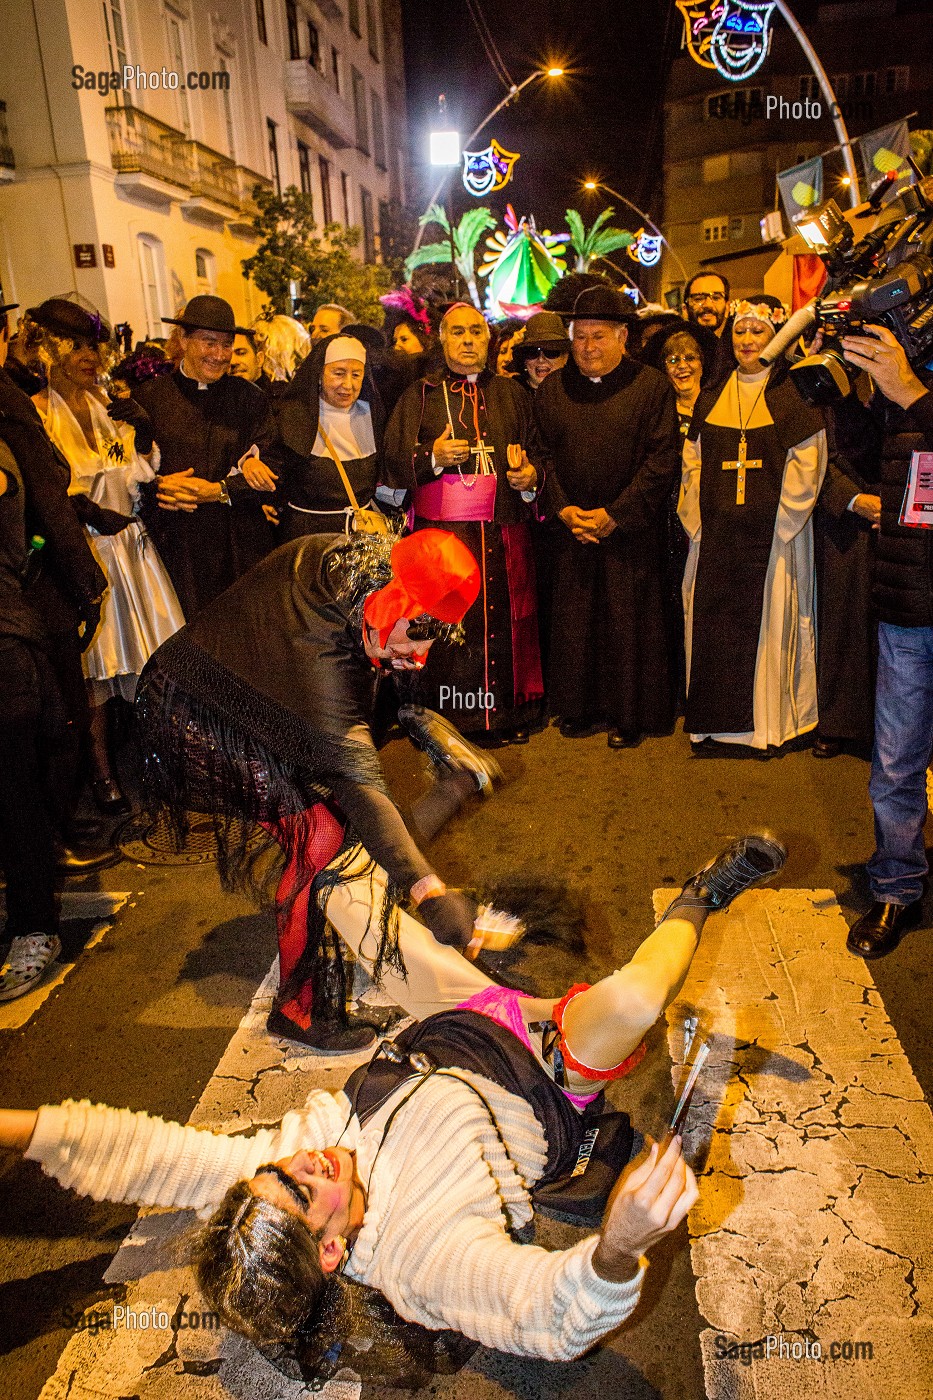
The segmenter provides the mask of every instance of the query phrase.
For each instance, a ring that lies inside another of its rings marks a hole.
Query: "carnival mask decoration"
[[[714,31],[725,8],[723,0],[676,0],[677,6],[683,16],[685,28],[685,41],[690,55],[699,65],[711,68],[715,67],[710,51]]]
[[[477,198],[504,187],[511,178],[514,165],[520,157],[520,153],[511,153],[505,150],[494,138],[488,147],[478,152],[463,151],[463,183],[468,193]]]
[[[770,21],[775,5],[774,0],[723,0],[722,13],[713,32],[710,51],[714,65],[721,75],[732,81],[742,81],[757,71],[767,54],[770,46]]]
[[[659,235],[648,234],[643,227],[638,232],[633,241],[628,247],[628,255],[645,267],[651,267],[657,265],[661,257],[663,238]]]

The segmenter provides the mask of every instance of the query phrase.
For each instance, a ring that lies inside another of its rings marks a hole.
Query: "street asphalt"
[[[787,888],[832,890],[850,922],[868,902],[861,866],[873,846],[867,763],[851,755],[820,762],[805,748],[770,759],[694,756],[682,732],[620,752],[608,751],[604,735],[564,741],[553,727],[500,755],[509,783],[493,801],[474,804],[437,839],[430,854],[448,883],[468,884],[520,872],[567,880],[586,902],[585,953],[547,944],[524,949],[500,974],[532,990],[560,995],[572,981],[595,978],[627,960],[651,926],[651,890],[679,882],[734,834],[765,825],[782,835],[791,853],[780,883]],[[74,887],[130,892],[130,903],[23,1028],[0,1032],[4,1107],[32,1107],[69,1097],[126,1106],[186,1122],[275,955],[274,921],[242,897],[222,893],[212,865],[142,865],[126,860]],[[77,1317],[108,1294],[102,1276],[135,1216],[135,1210],[78,1199],[43,1177],[36,1166],[0,1160],[0,1398],[34,1400],[53,1371]],[[696,1400],[705,1393],[697,1337],[702,1327],[684,1230],[655,1252],[643,1301],[612,1351],[559,1367],[487,1353],[479,1366],[491,1393],[529,1397],[591,1393],[595,1386],[614,1396]],[[928,967],[933,931],[911,933],[896,953],[870,968],[884,1005],[928,1102],[933,1096],[933,1053],[928,1028]],[[657,1025],[642,1069],[612,1092],[641,1130],[655,1130],[671,1106],[671,1067],[664,1024]],[[402,798],[411,797],[422,781],[419,757],[400,739],[383,752],[391,787]],[[438,1383],[436,1394],[459,1394],[455,1377]]]

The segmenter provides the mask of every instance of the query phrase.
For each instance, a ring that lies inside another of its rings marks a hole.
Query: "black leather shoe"
[[[838,756],[841,751],[841,741],[833,738],[827,738],[817,735],[813,742],[811,751],[814,757],[822,759],[830,759]]]
[[[920,921],[922,900],[906,905],[876,901],[868,912],[859,919],[849,932],[846,945],[850,952],[867,960],[880,958],[895,950],[904,934]]]
[[[578,721],[566,720],[562,720],[559,727],[559,731],[562,737],[574,739],[587,736],[591,733],[593,726],[591,721],[587,720]]]
[[[59,844],[56,848],[56,860],[58,871],[66,876],[83,876],[105,868],[117,862],[120,858],[120,853],[112,848],[74,848]]]
[[[508,738],[509,745],[523,745],[529,743],[529,731],[525,728],[517,728],[510,732]]]
[[[109,816],[125,815],[131,810],[130,805],[115,780],[108,778],[92,780],[91,787],[95,802],[101,812]]]
[[[776,836],[766,831],[759,831],[734,840],[721,853],[688,879],[664,911],[657,918],[658,925],[671,915],[676,905],[705,909],[712,913],[727,908],[739,894],[771,879],[782,869],[787,857],[786,847]]]
[[[282,1012],[280,1008],[274,1007],[267,1020],[267,1029],[271,1035],[282,1037],[320,1052],[331,1054],[357,1054],[374,1047],[377,1037],[373,1028],[367,1025],[343,1026],[337,1020],[323,1018],[313,1019],[307,1030],[300,1027]]]
[[[636,746],[641,736],[637,733],[621,730],[617,728],[610,728],[607,737],[607,741],[609,749],[622,749]]]

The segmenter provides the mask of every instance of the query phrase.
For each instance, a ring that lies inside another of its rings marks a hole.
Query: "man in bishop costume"
[[[685,632],[688,682],[685,728],[696,746],[711,741],[769,749],[816,728],[818,720],[814,596],[814,550],[812,516],[826,470],[827,444],[823,414],[805,404],[788,376],[785,359],[765,368],[758,358],[787,315],[779,300],[763,293],[736,306],[731,336],[735,368],[720,385],[700,394],[683,454],[683,484],[678,514],[691,540],[684,581]]]
[[[466,640],[455,656],[430,656],[420,681],[423,704],[448,714],[463,732],[495,743],[527,741],[529,724],[537,719],[543,696],[538,630],[535,574],[530,531],[543,481],[542,457],[528,393],[515,379],[493,375],[486,367],[490,331],[480,312],[460,302],[447,310],[439,331],[446,364],[442,373],[419,380],[403,393],[386,429],[382,481],[375,494],[382,503],[413,509],[415,530],[442,525],[465,543],[480,565],[482,583],[479,601],[465,618]]]

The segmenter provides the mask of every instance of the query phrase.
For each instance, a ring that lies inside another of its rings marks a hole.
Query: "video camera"
[[[846,218],[832,199],[798,225],[798,231],[825,263],[829,277],[820,297],[790,320],[782,340],[786,349],[808,324],[823,330],[822,349],[792,364],[793,379],[803,398],[814,407],[832,404],[849,395],[862,370],[844,360],[840,337],[862,333],[866,325],[885,325],[900,342],[913,368],[925,364],[933,354],[933,177],[928,177],[906,189],[884,208],[881,222],[857,242],[849,218],[865,218],[878,211],[890,186],[883,182],[868,200],[869,207]]]

